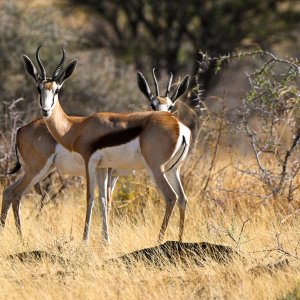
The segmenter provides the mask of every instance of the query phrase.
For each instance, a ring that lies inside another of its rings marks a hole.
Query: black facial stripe
[[[54,104],[54,98],[57,93],[58,95],[59,89],[58,87],[55,91],[55,92],[53,96],[51,108]]]
[[[52,106],[53,108],[54,103],[54,99],[55,95],[54,93],[52,100],[51,108]]]

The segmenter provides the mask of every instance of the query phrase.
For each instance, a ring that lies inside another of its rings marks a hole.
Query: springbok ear
[[[76,59],[72,61],[66,68],[58,78],[58,83],[59,81],[62,86],[63,82],[71,76],[75,70],[76,66],[78,62],[78,60]]]
[[[23,55],[23,60],[26,71],[35,79],[36,82],[38,80],[39,76],[36,69],[34,65],[30,59],[30,58],[25,55]]]
[[[150,100],[151,100],[152,96],[149,86],[145,78],[142,74],[141,72],[137,72],[137,76],[138,86],[141,92]]]
[[[171,100],[174,102],[187,91],[189,84],[189,75],[186,75],[177,88],[174,94],[171,96]]]

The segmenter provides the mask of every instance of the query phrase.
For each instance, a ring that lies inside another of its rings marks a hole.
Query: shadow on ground
[[[168,241],[155,247],[146,248],[129,253],[117,258],[108,260],[106,263],[118,262],[122,262],[129,266],[141,261],[145,263],[161,267],[166,263],[177,264],[175,263],[192,264],[202,267],[207,260],[212,260],[218,263],[222,263],[223,264],[232,261],[233,257],[239,255],[234,249],[228,246],[213,244],[205,242],[197,243],[185,243],[174,241]]]
[[[193,265],[195,266],[202,267],[211,260],[219,264],[230,264],[234,258],[244,260],[246,259],[236,251],[232,247],[204,242],[196,243],[184,243],[176,241],[168,241],[163,244],[152,247],[142,249],[111,259],[105,261],[104,266],[116,263],[124,263],[128,268],[132,267],[137,263],[142,262],[148,265],[161,268],[168,264],[181,264],[189,266]],[[62,265],[68,264],[69,260],[59,255],[55,255],[45,251],[35,250],[36,251],[23,252],[10,255],[5,258],[13,262],[13,261],[17,260],[23,263],[32,263],[45,261],[49,261],[52,263],[58,263]],[[248,270],[252,274],[256,276],[265,273],[273,274],[276,270],[285,270],[290,266],[290,262],[287,258],[278,262],[265,265],[258,265]]]

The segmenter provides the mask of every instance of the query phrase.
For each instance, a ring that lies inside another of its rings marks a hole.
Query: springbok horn
[[[44,67],[39,56],[39,51],[42,46],[43,45],[40,45],[37,50],[36,53],[36,59],[41,71],[41,75],[43,81],[44,80],[46,79],[46,72]]]
[[[65,50],[62,48],[61,47],[62,51],[62,57],[60,62],[53,73],[52,78],[53,82],[57,77],[64,62],[65,58]]]
[[[169,97],[167,96],[169,95],[172,82],[173,76],[172,71],[170,74],[170,78],[168,84],[166,92],[165,97]]]
[[[155,74],[155,68],[153,68],[152,73],[155,85],[156,95],[157,96],[159,96],[159,89],[157,81]]]

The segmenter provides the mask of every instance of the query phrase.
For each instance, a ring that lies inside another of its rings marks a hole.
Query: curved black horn
[[[137,76],[138,86],[141,92],[151,101],[152,95],[149,87],[147,82],[145,78],[141,72],[137,72]]]
[[[173,76],[172,72],[170,72],[170,76],[166,92],[165,97],[169,97],[167,96],[169,95],[172,82]]]
[[[65,59],[65,50],[62,48],[61,47],[62,51],[62,57],[60,62],[53,73],[52,78],[53,82],[55,80],[58,75],[63,64]]]
[[[152,71],[153,79],[155,84],[156,96],[159,96],[159,89],[157,81],[155,74],[155,69],[154,67]]]
[[[41,71],[41,74],[42,80],[46,79],[46,72],[44,67],[39,56],[39,51],[42,46],[43,45],[40,45],[37,50],[36,53],[36,59]]]

